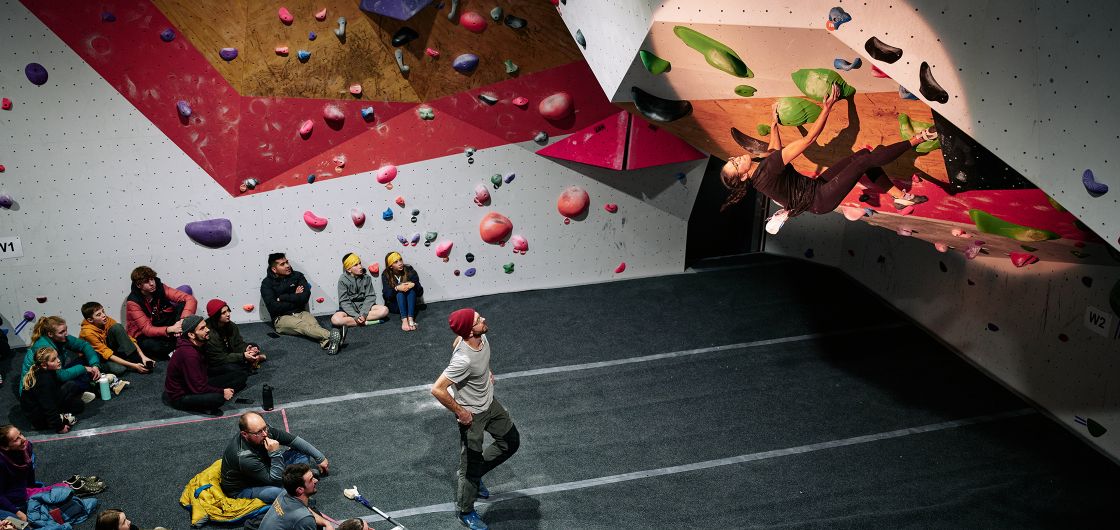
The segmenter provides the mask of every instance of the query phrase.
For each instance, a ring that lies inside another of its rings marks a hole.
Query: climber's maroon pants
[[[905,140],[888,146],[878,146],[872,151],[862,149],[833,165],[818,177],[825,181],[818,189],[809,212],[816,214],[822,214],[834,211],[865,173],[873,184],[884,192],[894,186],[880,166],[890,163],[911,149],[909,141]]]

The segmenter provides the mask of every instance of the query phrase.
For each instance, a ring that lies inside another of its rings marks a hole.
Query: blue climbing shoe
[[[472,511],[465,514],[458,514],[457,517],[461,524],[473,530],[488,530],[488,527],[480,518],[476,511]]]
[[[490,497],[490,493],[480,479],[479,486],[478,490],[477,497],[483,499],[487,499]]]

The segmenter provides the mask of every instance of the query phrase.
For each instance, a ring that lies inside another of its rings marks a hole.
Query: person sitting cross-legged
[[[221,488],[230,498],[255,498],[271,504],[282,492],[281,481],[285,466],[294,463],[313,464],[316,476],[326,476],[329,472],[329,461],[318,449],[302,438],[278,428],[270,428],[261,415],[255,412],[242,413],[239,423],[239,432],[226,447],[222,457]]]
[[[311,313],[307,310],[311,292],[311,286],[302,273],[294,270],[284,253],[273,253],[268,256],[268,269],[261,285],[261,296],[267,308],[275,330],[278,334],[304,336],[317,340],[322,348],[332,355],[337,352],[342,337],[338,330],[328,330],[322,327]]]
[[[340,328],[341,340],[345,340],[346,330],[351,327],[375,324],[388,315],[389,311],[386,306],[377,304],[377,294],[372,279],[367,274],[360,258],[354,253],[347,253],[343,258],[343,272],[338,281],[339,311],[332,316],[331,321],[334,326]]]
[[[247,374],[255,372],[266,356],[262,354],[258,345],[246,342],[242,337],[238,325],[232,321],[232,311],[227,303],[219,299],[211,299],[206,306],[209,317],[206,321],[210,330],[210,336],[204,347],[203,351],[208,363],[208,375],[215,376],[230,371],[239,371]]]
[[[236,392],[246,388],[247,374],[243,372],[230,372],[212,377],[208,377],[208,365],[200,350],[208,341],[211,331],[201,316],[191,315],[182,320],[183,333],[179,338],[178,345],[168,364],[163,397],[165,403],[177,409],[221,416],[223,412],[220,407],[232,398]]]
[[[91,346],[102,358],[101,366],[110,373],[121,375],[130,370],[143,374],[149,373],[155,362],[146,356],[133,338],[128,335],[124,326],[107,315],[102,305],[96,302],[88,302],[80,307],[84,318],[82,323],[79,338],[88,342]]]

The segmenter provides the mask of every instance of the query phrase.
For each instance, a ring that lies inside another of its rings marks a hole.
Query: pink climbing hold
[[[9,98],[3,97],[5,98],[0,99],[0,107],[4,110],[11,110],[13,106],[12,102]]]
[[[528,245],[527,241],[523,236],[519,235],[512,235],[510,239],[514,253],[519,253],[523,255],[528,251]]]
[[[940,242],[938,242],[933,245],[938,252],[943,253],[947,252],[949,250],[949,246],[947,244]]]
[[[405,206],[406,202],[403,196],[400,196],[396,197],[395,202],[398,206],[403,208]]]
[[[366,214],[357,208],[353,208],[351,211],[351,217],[353,222],[355,226],[359,228],[363,226],[366,220]]]
[[[841,206],[840,209],[841,212],[846,219],[850,221],[854,221],[858,220],[864,216],[865,212],[863,208],[857,207],[845,206]]]
[[[317,303],[323,303],[325,302],[325,298],[323,297],[319,297],[315,299]]]
[[[615,203],[608,203],[604,205],[604,210],[610,213],[617,213],[618,209],[619,209],[617,204]]]
[[[338,104],[329,103],[324,106],[323,112],[324,118],[328,123],[341,124],[345,119],[345,115],[342,109]]]
[[[874,65],[872,65],[872,76],[879,78],[890,78],[890,76]]]
[[[560,120],[566,118],[572,113],[573,107],[573,99],[571,95],[562,91],[551,95],[545,98],[539,103],[538,108],[539,113],[545,118],[549,120]]]
[[[294,17],[286,7],[279,7],[278,14],[279,18],[284,24],[289,25],[294,21]]]
[[[957,228],[951,229],[951,234],[956,237],[961,238],[969,238],[973,237],[964,230]]]
[[[478,184],[475,189],[475,194],[474,201],[479,207],[483,206],[491,200],[491,196],[489,191],[484,184]]]
[[[379,267],[379,263],[375,261],[368,267],[369,272],[374,276],[378,276],[380,271]]]
[[[317,230],[323,230],[327,225],[329,221],[325,218],[319,217],[309,210],[304,212],[303,217],[306,224],[311,228]]]
[[[289,47],[287,46],[279,46],[274,49],[274,50],[277,55],[283,56],[287,56],[289,53]]]
[[[242,307],[243,311],[248,312],[250,312],[254,310],[256,306],[253,304],[244,304]]]
[[[432,48],[428,47],[427,49],[426,47],[425,53],[430,57],[434,59],[439,57],[440,56],[440,52]]]
[[[586,211],[589,205],[589,196],[587,192],[578,186],[570,186],[561,193],[557,202],[557,208],[560,214],[568,218],[579,216]]]
[[[528,98],[521,96],[519,96],[512,99],[512,103],[516,106],[522,108],[526,108],[529,102]]]
[[[472,11],[467,11],[460,16],[460,25],[469,31],[476,33],[482,33],[486,29],[488,24],[483,16],[476,12]]]
[[[319,21],[323,21],[326,19],[327,15],[327,8],[324,8],[314,14],[314,18]]]
[[[376,178],[377,182],[381,184],[385,184],[387,189],[392,189],[392,185],[391,182],[397,177],[397,167],[393,165],[387,165],[377,169]]]
[[[442,259],[446,262],[449,261],[449,255],[453,245],[453,241],[443,241],[436,245],[435,252],[436,256]]]
[[[480,237],[487,243],[493,244],[502,242],[511,234],[513,227],[512,221],[508,218],[496,212],[489,212],[482,219],[479,226]]]
[[[313,120],[305,120],[301,125],[299,129],[299,135],[305,139],[309,137],[313,131],[314,125]]]
[[[1030,253],[1011,252],[1009,256],[1013,264],[1018,268],[1038,262],[1040,258]]]
[[[360,96],[362,94],[363,88],[361,84],[356,83],[349,86],[349,91],[352,95],[356,96]]]
[[[621,262],[614,270],[615,273],[621,273],[625,271],[626,269],[626,264],[625,262]]]

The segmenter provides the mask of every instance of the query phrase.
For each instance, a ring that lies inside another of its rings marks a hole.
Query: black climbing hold
[[[466,261],[469,263],[473,262],[475,257],[474,257],[473,253],[467,253],[465,256]]]
[[[411,28],[406,26],[404,26],[397,30],[394,34],[391,42],[393,47],[400,47],[415,39],[419,38],[419,34]]]
[[[731,135],[734,141],[748,153],[750,157],[755,158],[765,157],[768,152],[768,148],[769,144],[746,134],[734,127],[731,127]]]
[[[969,279],[968,278],[967,283],[970,286],[974,286],[975,284],[975,282],[973,280]]]
[[[812,259],[814,256],[814,252],[812,248],[810,248],[805,251],[804,256],[808,259]]]
[[[998,331],[999,327],[993,323],[988,322],[990,323],[987,324],[987,329],[991,331]]]
[[[586,40],[581,30],[577,29],[575,36],[576,41],[582,48],[586,49]]]
[[[876,37],[872,37],[865,42],[865,49],[872,58],[886,63],[891,64],[899,60],[903,54],[903,50],[886,44],[881,41]]]
[[[524,29],[527,25],[527,20],[517,17],[513,15],[507,15],[504,20],[505,25],[513,29]]]
[[[937,82],[933,76],[931,69],[927,62],[922,61],[920,68],[920,92],[927,100],[936,101],[943,104],[947,102],[949,98],[948,94]]]
[[[648,119],[660,122],[671,122],[689,115],[692,111],[692,104],[687,101],[678,101],[665,99],[650,94],[635,86],[631,90],[635,106]]]
[[[939,262],[939,268],[943,273],[948,271],[948,269],[945,263],[943,262]]]
[[[495,105],[499,100],[499,99],[489,94],[478,94],[478,99],[488,105]]]
[[[1093,278],[1086,276],[1085,276],[1080,279],[1085,287],[1091,287],[1093,282]]]
[[[878,255],[877,262],[879,264],[885,264],[886,260],[886,257],[882,255],[880,255],[879,257]]]

